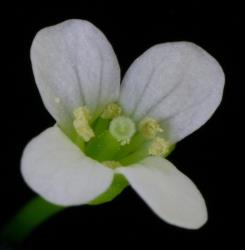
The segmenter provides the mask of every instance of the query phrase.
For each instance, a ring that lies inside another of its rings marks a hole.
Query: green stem
[[[49,218],[53,215],[59,212],[65,208],[60,206],[54,205],[46,201],[40,197],[36,197],[24,206],[10,221],[3,229],[0,233],[0,238],[1,242],[8,244],[13,244],[11,245],[17,246],[21,244],[29,234],[43,222]]]

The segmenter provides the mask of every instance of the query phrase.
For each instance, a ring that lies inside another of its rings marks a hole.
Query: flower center
[[[110,103],[105,108],[99,117],[95,121],[91,122],[91,115],[89,109],[85,106],[76,108],[73,112],[74,117],[73,124],[76,135],[74,141],[86,155],[102,163],[106,166],[111,168],[115,168],[121,165],[129,165],[138,162],[146,157],[151,155],[156,156],[161,156],[166,157],[171,151],[173,147],[163,136],[163,130],[158,121],[150,117],[146,117],[137,124],[129,117],[123,115],[121,107],[115,103]]]

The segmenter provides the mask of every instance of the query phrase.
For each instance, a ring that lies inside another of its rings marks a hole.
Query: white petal
[[[157,119],[162,122],[163,126],[169,128],[168,135],[170,141],[175,142],[180,140],[197,129],[209,119],[219,104],[222,98],[224,83],[224,74],[219,64],[214,58],[201,48],[194,44],[187,42],[175,42],[157,45],[149,49],[134,62],[126,74],[123,80],[122,89],[120,100],[126,112],[131,115],[137,120],[141,119],[145,116],[149,116]]]
[[[167,160],[159,157],[149,157],[139,164],[134,165],[117,169],[118,172],[124,175],[135,190],[157,215],[168,223],[178,226],[190,229],[196,229],[202,226],[207,221],[207,212],[204,200],[197,188],[190,179],[179,171]]]
[[[87,105],[93,112],[97,107],[99,108],[108,102],[117,100],[119,94],[120,84],[120,70],[116,56],[110,44],[102,32],[89,22],[80,20],[68,20],[57,25],[45,28],[38,32],[33,42],[31,50],[31,58],[35,79],[45,105],[54,118],[61,124],[65,118],[69,120],[73,110],[80,105]]]
[[[46,130],[41,134],[32,140],[27,146],[23,154],[21,165],[22,174],[27,184],[36,192],[47,200],[53,203],[66,206],[84,204],[95,198],[109,187],[113,178],[113,172],[112,170],[85,156],[76,145],[73,144],[63,133],[58,127],[53,127]]]

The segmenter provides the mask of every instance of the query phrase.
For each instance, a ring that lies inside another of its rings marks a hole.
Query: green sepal
[[[104,203],[109,202],[119,195],[128,185],[128,182],[123,175],[119,174],[115,174],[112,183],[108,189],[108,190],[103,193],[89,203],[89,205],[99,205]]]

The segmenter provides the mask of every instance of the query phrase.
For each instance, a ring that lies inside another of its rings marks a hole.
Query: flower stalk
[[[26,239],[28,235],[42,223],[47,220],[52,216],[65,209],[65,207],[52,204],[46,201],[42,197],[37,197],[33,199],[20,209],[20,210],[9,222],[2,230],[0,233],[0,241],[8,245],[13,246],[18,246]]]

